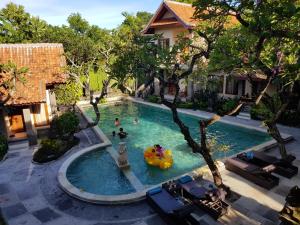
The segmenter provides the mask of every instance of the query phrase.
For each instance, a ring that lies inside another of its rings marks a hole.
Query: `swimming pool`
[[[127,146],[129,162],[133,172],[142,184],[146,187],[157,184],[190,171],[204,165],[201,155],[193,153],[186,143],[176,124],[173,122],[171,112],[165,109],[131,102],[127,102],[123,104],[115,106],[111,105],[101,106],[101,119],[99,125],[100,128],[111,141],[116,150],[120,141],[125,141]],[[133,187],[127,183],[126,179],[114,164],[114,160],[100,149],[87,154],[82,155],[70,165],[67,172],[67,176],[70,182],[79,188],[80,187],[91,193],[100,194],[119,194],[130,193],[133,191]],[[266,133],[227,124],[221,122],[217,122],[208,128],[207,135],[211,138],[215,137],[219,145],[229,146],[230,150],[226,153],[226,157],[232,155],[251,147],[258,145],[271,139]],[[169,169],[163,170],[147,165],[144,160],[143,153],[145,148],[155,144],[159,144],[168,149],[172,149],[174,165]],[[199,129],[198,125],[199,117],[189,115],[180,113],[180,117],[190,129],[192,136],[199,141]],[[115,118],[119,118],[121,122],[121,126],[128,134],[127,138],[122,140],[117,136],[113,137],[112,131],[119,131],[114,125]],[[214,160],[225,156],[224,152],[218,151],[214,151],[213,156]],[[92,108],[87,108],[85,112],[89,117],[94,118],[95,116]],[[86,175],[87,173],[95,175],[87,179]],[[139,118],[137,125],[133,122],[135,118]],[[106,188],[114,185],[115,188]]]

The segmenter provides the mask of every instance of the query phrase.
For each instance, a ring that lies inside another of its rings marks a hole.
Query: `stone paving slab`
[[[47,207],[33,212],[32,211],[32,215],[34,215],[40,222],[44,223],[55,220],[56,219],[60,217],[60,215],[51,209]]]

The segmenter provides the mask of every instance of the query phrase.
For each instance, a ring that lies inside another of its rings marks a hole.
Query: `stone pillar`
[[[154,94],[158,96],[160,95],[160,83],[158,79],[156,78],[154,78]]]
[[[188,79],[187,90],[187,99],[190,100],[191,100],[192,96],[193,98],[194,92],[194,85],[192,80]]]
[[[223,86],[223,90],[222,94],[225,95],[226,93],[226,85],[227,79],[227,75],[224,74]]]
[[[119,145],[119,150],[118,163],[118,167],[122,169],[128,169],[130,166],[128,161],[128,157],[126,147],[125,142],[120,142]]]
[[[57,112],[57,108],[56,97],[54,92],[49,90],[48,92],[49,94],[50,105],[51,109],[51,112],[54,116]]]
[[[31,119],[31,115],[30,110],[29,108],[24,108],[23,111],[24,122],[25,124],[27,136],[28,137],[29,145],[36,145],[37,143],[37,133],[36,129],[33,124]]]
[[[252,87],[251,83],[247,80],[245,82],[245,95],[249,94],[248,95],[250,98],[252,95]]]

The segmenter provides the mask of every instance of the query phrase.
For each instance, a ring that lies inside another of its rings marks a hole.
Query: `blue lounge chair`
[[[199,224],[195,218],[191,214],[195,208],[192,202],[187,199],[180,197],[174,197],[164,189],[159,187],[149,190],[146,194],[146,198],[151,207],[155,209],[165,222],[171,225],[191,225],[191,224],[195,225]]]
[[[209,214],[215,219],[217,219],[223,215],[226,214],[228,209],[229,205],[224,201],[217,195],[218,191],[219,190],[215,188],[211,190],[210,190],[200,185],[194,180],[189,176],[186,176],[182,177],[176,181],[179,187],[180,187],[184,197],[191,199],[194,203],[196,205],[200,208],[205,211]]]

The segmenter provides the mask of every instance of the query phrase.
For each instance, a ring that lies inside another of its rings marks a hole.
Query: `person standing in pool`
[[[120,120],[117,118],[115,118],[114,126],[115,125],[117,127],[121,125]]]
[[[124,131],[123,128],[120,128],[119,131],[118,136],[119,134],[120,139],[126,138],[127,136],[127,132]]]

